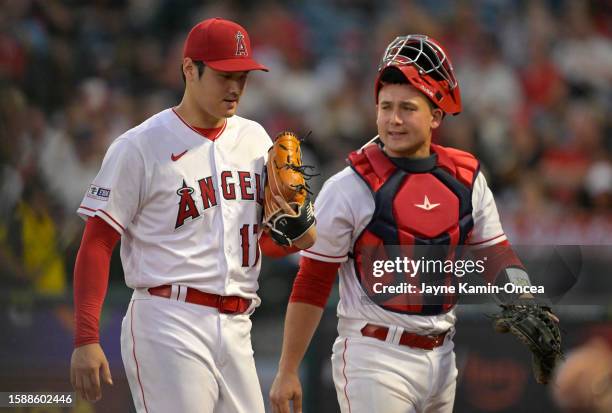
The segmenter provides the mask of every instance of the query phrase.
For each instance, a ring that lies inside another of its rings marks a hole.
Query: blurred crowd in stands
[[[475,152],[496,196],[504,228],[514,244],[612,244],[612,3],[602,0],[528,0],[418,1],[316,0],[302,1],[90,0],[0,0],[0,263],[0,275],[14,285],[33,284],[39,293],[50,296],[65,294],[83,225],[74,212],[99,168],[106,149],[117,136],[153,114],[178,103],[184,89],[179,70],[186,31],[202,18],[220,16],[238,21],[249,30],[257,58],[271,69],[269,73],[252,73],[238,113],[261,122],[272,136],[285,128],[309,135],[305,148],[305,158],[322,172],[319,183],[343,167],[346,155],[376,135],[373,84],[378,62],[385,47],[398,34],[425,33],[439,40],[451,54],[462,92],[463,114],[447,118],[435,137],[435,142]]]

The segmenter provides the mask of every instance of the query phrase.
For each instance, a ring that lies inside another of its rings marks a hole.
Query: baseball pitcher
[[[74,292],[76,326],[75,347],[71,362],[71,382],[81,396],[93,402],[101,397],[100,377],[106,384],[112,384],[108,363],[99,342],[99,317],[107,286],[110,257],[116,242],[121,239],[121,258],[127,285],[135,291],[122,324],[121,342],[122,356],[136,410],[141,413],[196,412],[264,412],[264,405],[254,362],[250,336],[250,315],[259,304],[257,280],[261,263],[259,241],[264,229],[264,170],[272,140],[258,123],[235,115],[250,70],[268,70],[253,59],[249,35],[243,27],[231,21],[217,18],[202,21],[191,30],[185,42],[181,68],[185,83],[184,96],[179,105],[161,112],[120,136],[110,146],[97,176],[86,193],[77,212],[87,221],[75,267]],[[274,229],[277,236],[295,249],[295,245],[310,246],[314,240],[314,218],[305,213],[313,208],[305,197],[283,210],[288,225],[279,229],[272,224],[279,213],[266,216],[266,232]],[[289,167],[299,171],[300,165],[292,161]],[[305,236],[310,242],[300,243]]]

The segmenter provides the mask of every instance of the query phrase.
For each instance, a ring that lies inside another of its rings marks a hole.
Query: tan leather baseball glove
[[[268,153],[268,161],[266,167],[267,177],[265,187],[264,212],[264,223],[274,241],[283,246],[295,246],[301,249],[309,248],[314,242],[316,238],[314,210],[310,198],[310,193],[307,181],[314,175],[307,172],[313,167],[302,164],[300,147],[301,143],[297,135],[291,132],[286,131],[278,134]]]

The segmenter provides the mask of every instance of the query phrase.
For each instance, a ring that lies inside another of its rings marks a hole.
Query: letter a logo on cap
[[[235,55],[238,56],[247,56],[248,54],[246,45],[244,40],[245,36],[239,31],[235,35],[237,43],[236,46],[236,51]]]

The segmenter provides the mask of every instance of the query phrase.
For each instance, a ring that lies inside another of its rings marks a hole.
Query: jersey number
[[[240,231],[242,252],[242,267],[249,267],[250,257],[250,250],[251,240],[249,228],[252,225],[246,224],[241,227]],[[252,238],[256,245],[256,249],[255,260],[252,266],[257,265],[259,258],[260,252],[259,245],[257,245],[257,241],[258,225],[253,223],[252,228]]]

